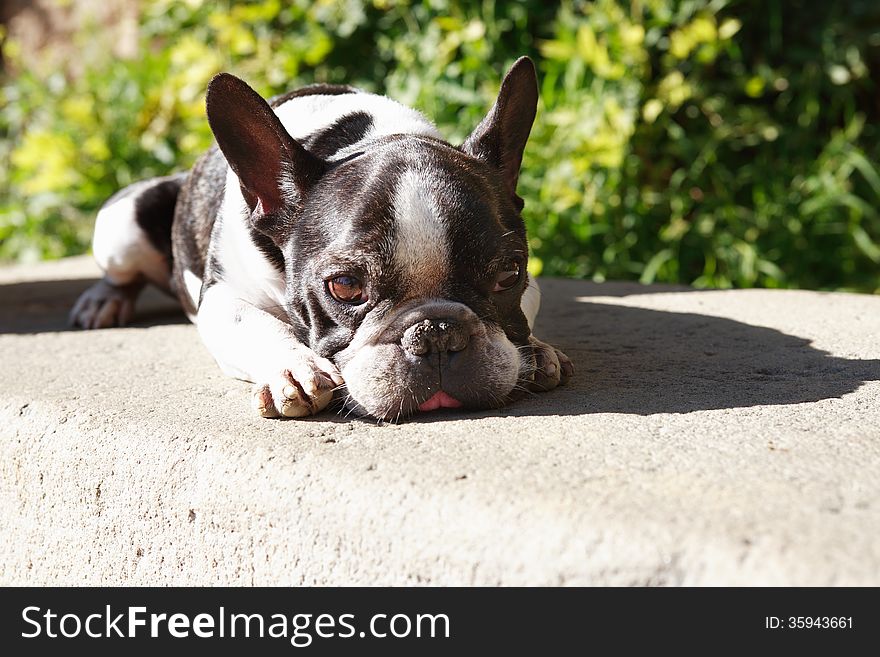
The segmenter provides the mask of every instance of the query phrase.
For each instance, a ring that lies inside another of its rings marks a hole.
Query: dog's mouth
[[[350,394],[344,394],[336,396],[336,408],[338,412],[347,416],[353,414],[357,417],[371,418],[394,423],[428,413],[444,411],[460,411],[499,408],[514,400],[513,394],[500,394],[496,397],[485,399],[471,399],[467,395],[451,394],[445,390],[434,388],[435,392],[429,392],[405,395],[377,408],[370,408]],[[425,399],[424,395],[430,395]]]
[[[412,355],[398,342],[383,342],[348,348],[343,354],[337,354],[336,361],[346,384],[344,411],[377,418],[395,420],[425,413],[447,410],[454,411],[490,409],[505,405],[522,374],[523,362],[521,350],[514,346],[498,328],[471,337],[467,348],[454,352],[433,352],[425,356]]]
[[[418,406],[418,410],[422,412],[427,412],[437,410],[443,408],[459,408],[463,406],[462,402],[456,399],[444,391],[440,390]]]

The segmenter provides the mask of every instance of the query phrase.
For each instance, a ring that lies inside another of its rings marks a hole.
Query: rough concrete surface
[[[143,302],[140,322],[129,328],[88,332],[64,330],[65,310],[98,273],[87,257],[36,266],[0,269],[0,450],[0,584],[169,584],[880,585],[880,297],[783,291],[717,291],[561,280],[544,280],[545,302],[537,333],[567,351],[578,371],[571,385],[494,412],[433,414],[394,426],[324,415],[307,421],[253,418],[247,400],[248,384],[224,378],[198,339],[196,330],[157,296]]]

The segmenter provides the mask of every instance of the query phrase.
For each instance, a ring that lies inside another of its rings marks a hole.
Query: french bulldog
[[[527,274],[528,249],[517,184],[523,153],[536,113],[538,94],[534,64],[523,56],[508,71],[492,109],[459,147],[446,142],[425,115],[392,100],[347,86],[315,84],[266,101],[239,78],[224,72],[210,80],[206,99],[207,117],[217,143],[190,171],[132,184],[109,199],[97,215],[92,251],[105,276],[78,299],[69,316],[73,325],[89,329],[122,325],[132,318],[135,299],[146,284],[154,284],[176,297],[197,328],[204,343],[226,375],[253,382],[252,407],[262,417],[304,417],[323,411],[335,396],[347,412],[391,421],[440,408],[482,409],[499,407],[527,391],[546,391],[568,381],[574,370],[564,353],[534,338],[531,330],[540,302],[539,286]]]

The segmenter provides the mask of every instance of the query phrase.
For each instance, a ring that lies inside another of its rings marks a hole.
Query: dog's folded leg
[[[263,417],[301,417],[314,414],[324,409],[332,399],[333,390],[344,382],[336,366],[327,359],[319,356],[295,338],[292,327],[269,313],[237,297],[227,284],[220,282],[211,286],[204,292],[197,316],[197,323],[202,339],[224,372],[233,377],[254,382],[252,405],[255,411]]]
[[[135,300],[148,282],[166,291],[170,290],[171,230],[177,198],[187,174],[179,174],[137,182],[118,192],[103,205],[96,218],[93,249],[96,262],[105,276],[81,295],[68,316],[70,326],[90,329],[124,326],[133,316]]]

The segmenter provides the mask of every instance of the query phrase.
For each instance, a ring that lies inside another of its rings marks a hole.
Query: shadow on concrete
[[[637,414],[682,413],[701,410],[804,403],[839,397],[857,390],[864,382],[880,380],[880,360],[859,360],[834,357],[812,346],[809,340],[771,329],[711,316],[644,309],[588,302],[579,303],[582,319],[578,328],[566,323],[547,336],[567,352],[577,367],[577,376],[568,387],[530,399],[510,408],[510,415],[564,415],[605,412]]]
[[[24,282],[0,285],[0,333],[15,333],[24,334],[71,330],[67,324],[67,316],[78,296],[97,281],[93,279],[74,279]],[[129,326],[142,328],[157,325],[183,323],[188,321],[176,301],[154,288],[148,287],[138,300],[135,320]]]

